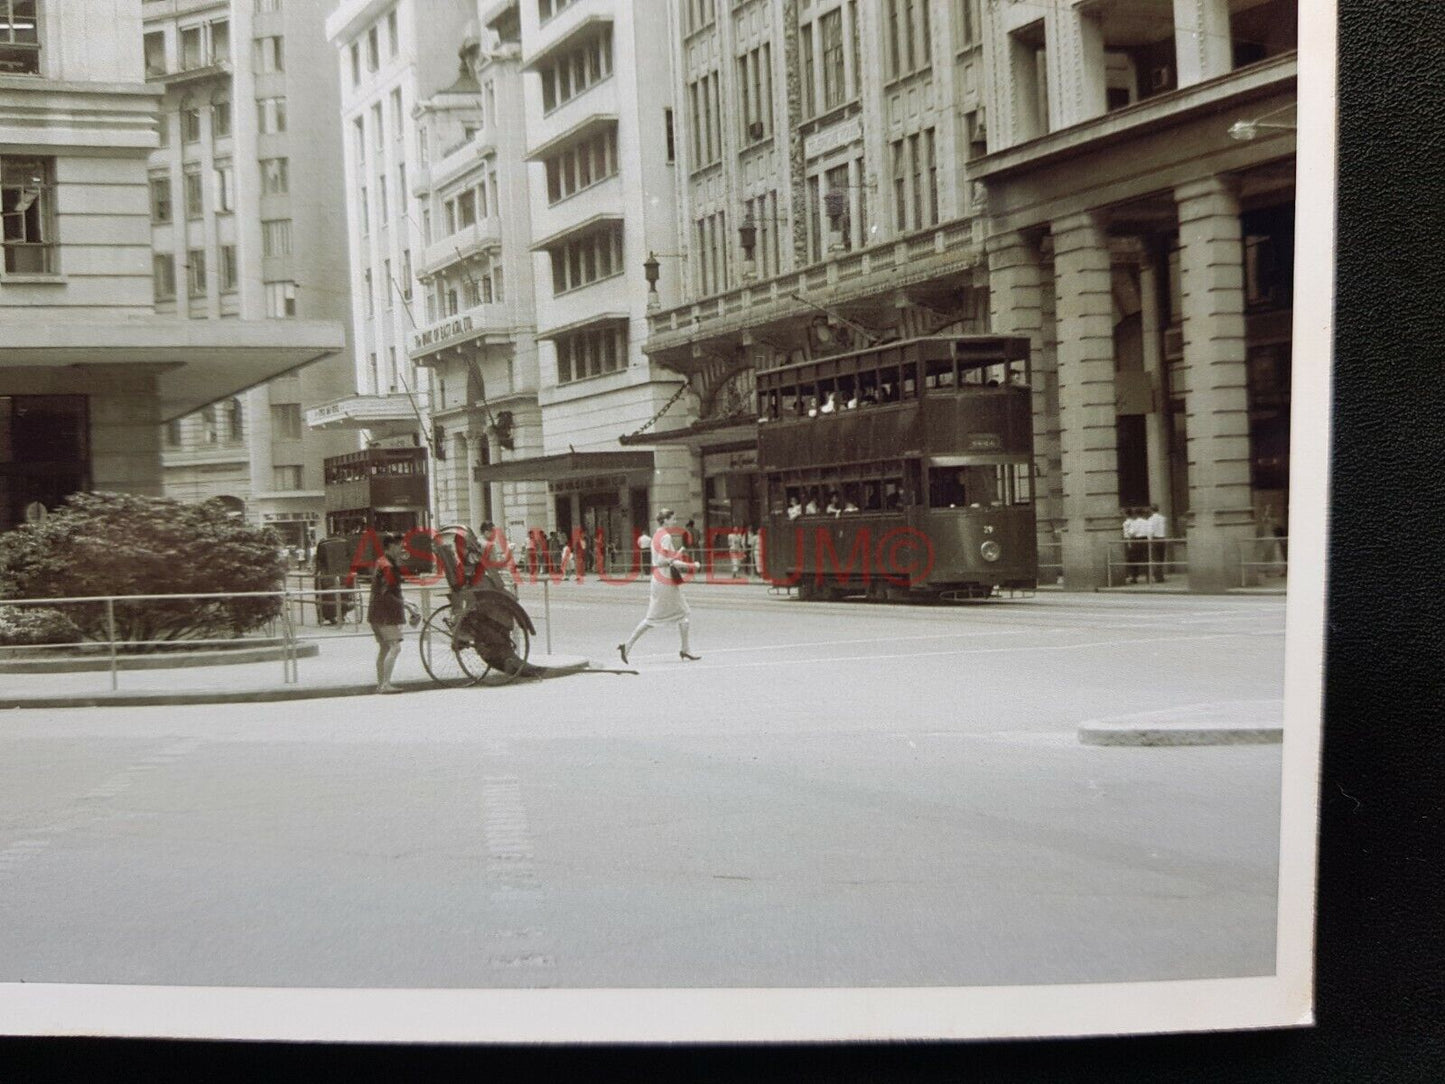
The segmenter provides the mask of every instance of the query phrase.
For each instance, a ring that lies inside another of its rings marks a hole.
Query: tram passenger
[[[836,515],[840,514],[842,509],[837,492],[831,492],[825,510],[825,514]]]
[[[810,515],[815,515],[819,511],[815,493],[810,490],[809,499],[804,509],[804,513]]]
[[[798,496],[796,494],[789,496],[789,502],[787,512],[789,520],[793,520],[804,514],[804,509]]]

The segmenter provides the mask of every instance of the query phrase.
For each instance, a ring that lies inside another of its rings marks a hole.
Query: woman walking
[[[682,554],[682,547],[676,540],[676,514],[670,509],[663,509],[657,516],[658,529],[651,539],[651,553],[652,571],[648,612],[626,642],[616,646],[624,663],[629,662],[629,653],[643,634],[652,628],[676,623],[680,636],[680,658],[685,661],[698,661],[700,657],[689,652],[690,609],[681,589],[684,572],[695,571],[698,565]]]

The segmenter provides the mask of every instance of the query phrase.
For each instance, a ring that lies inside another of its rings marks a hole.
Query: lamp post
[[[657,286],[660,276],[660,260],[666,258],[681,259],[685,258],[685,254],[675,253],[657,253],[649,250],[648,258],[643,262],[643,268],[645,279],[648,285],[647,307],[650,312],[659,309],[661,304],[657,290]]]

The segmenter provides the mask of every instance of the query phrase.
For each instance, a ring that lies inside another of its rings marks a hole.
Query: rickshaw
[[[317,592],[339,591],[350,586],[351,563],[356,550],[358,535],[334,535],[323,539],[316,546],[315,558],[314,587]],[[316,594],[317,620],[323,624],[341,625],[353,607],[353,598],[347,593]]]
[[[422,663],[429,676],[438,684],[454,687],[481,684],[507,684],[519,677],[540,676],[542,669],[529,663],[531,640],[538,630],[516,597],[516,588],[507,569],[492,565],[485,558],[487,550],[468,526],[454,525],[415,538],[413,544],[419,551],[430,544],[447,586],[449,601],[428,614],[419,641]]]

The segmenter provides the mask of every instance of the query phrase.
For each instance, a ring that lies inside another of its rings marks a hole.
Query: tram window
[[[954,382],[954,374],[953,363],[951,359],[936,359],[927,362],[926,369],[925,386],[929,388],[951,387]]]
[[[881,510],[880,483],[871,481],[864,484],[862,508],[866,511],[876,511]]]
[[[877,403],[878,399],[877,390],[877,376],[872,371],[858,375],[858,399],[859,405],[871,405]]]
[[[905,367],[902,382],[901,396],[904,400],[917,398],[916,373],[916,366]]]
[[[843,375],[838,378],[838,402],[844,409],[854,409],[858,404],[858,400],[855,376],[850,375]]]
[[[930,471],[929,503],[932,508],[988,507],[1002,504],[1004,495],[1004,465],[992,464],[957,468],[936,468]]]
[[[878,373],[879,387],[879,397],[881,402],[896,402],[900,396],[900,374],[897,366],[884,368]]]
[[[1018,504],[1032,504],[1032,486],[1033,478],[1032,465],[1027,463],[1009,464],[1009,469],[1011,488],[1011,503]]]

